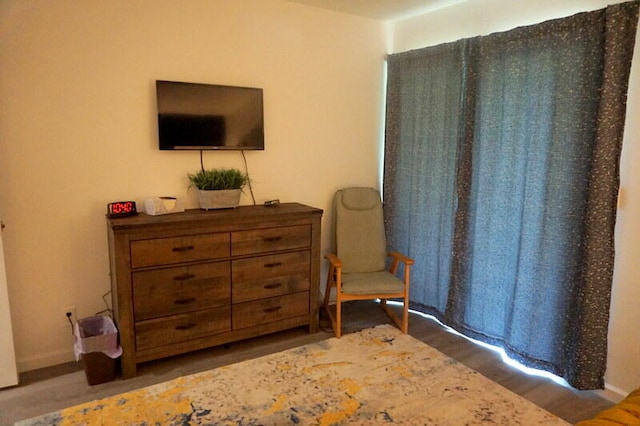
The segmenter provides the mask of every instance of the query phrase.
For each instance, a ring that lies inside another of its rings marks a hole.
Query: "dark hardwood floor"
[[[253,358],[333,337],[324,315],[321,319],[322,331],[309,335],[304,328],[300,328],[166,359],[140,365],[138,377],[127,380],[116,379],[110,382],[94,386],[87,385],[82,363],[69,363],[21,374],[19,386],[0,390],[0,425],[11,425],[15,422],[70,406],[168,380],[181,376]],[[502,362],[500,355],[445,330],[439,323],[412,313],[409,334],[475,370],[494,381],[571,423],[591,417],[603,409],[610,407],[614,404],[593,392],[576,390],[562,386],[547,378],[528,375]],[[390,322],[382,310],[372,302],[352,302],[344,306],[344,333],[351,333],[367,327]]]

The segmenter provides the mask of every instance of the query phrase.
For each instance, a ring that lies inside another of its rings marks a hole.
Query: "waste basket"
[[[82,358],[87,381],[89,385],[94,385],[107,382],[113,380],[115,376],[116,359],[122,354],[122,348],[118,345],[117,330],[111,318],[107,316],[95,316],[77,320],[74,329],[75,340],[74,347],[74,351],[77,361]]]

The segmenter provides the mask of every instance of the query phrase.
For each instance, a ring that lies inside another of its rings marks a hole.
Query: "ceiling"
[[[288,0],[288,1],[340,12],[377,20],[386,21],[393,21],[403,19],[422,14],[449,6],[467,0]]]

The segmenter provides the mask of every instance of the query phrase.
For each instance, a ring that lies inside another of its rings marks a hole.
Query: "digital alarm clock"
[[[135,201],[118,201],[116,202],[112,202],[107,204],[107,213],[108,217],[120,217],[133,216],[138,214]]]

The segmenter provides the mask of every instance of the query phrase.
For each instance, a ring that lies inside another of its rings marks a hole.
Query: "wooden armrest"
[[[407,265],[412,265],[414,264],[414,260],[405,255],[401,253],[397,252],[393,251],[395,252],[390,252],[388,255],[397,260]]]
[[[341,268],[342,266],[342,261],[334,254],[330,253],[325,255],[325,259],[326,259],[330,262],[333,267],[337,268]]]

